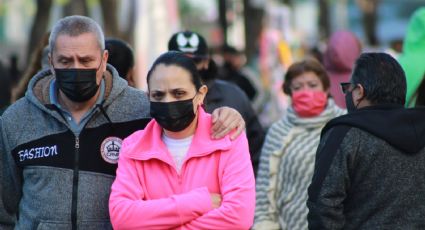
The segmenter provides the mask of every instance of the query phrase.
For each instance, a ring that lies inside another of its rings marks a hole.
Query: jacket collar
[[[162,133],[162,129],[156,121],[152,119],[145,129],[137,135],[135,139],[137,142],[128,152],[128,157],[137,160],[143,160],[158,159],[171,164],[172,160],[166,146],[162,141],[161,137]],[[211,115],[206,113],[202,107],[198,107],[198,122],[196,130],[185,159],[185,161],[191,158],[205,156],[210,154],[218,150],[222,150],[222,151],[230,149],[231,143],[230,138],[228,135],[221,139],[215,140],[210,138],[211,122]]]
[[[50,69],[44,69],[36,74],[29,83],[27,93],[26,91],[26,96],[29,100],[35,104],[45,105],[46,104],[51,104],[50,99],[50,90],[49,86],[54,77]],[[105,101],[105,105],[107,105],[117,98],[117,97],[127,86],[127,82],[119,77],[118,73],[115,68],[108,64],[107,69],[104,74],[105,86],[105,93],[104,97]]]
[[[54,78],[53,74],[52,74],[50,69],[44,69],[36,74],[31,80],[28,85],[28,89],[25,96],[29,101],[40,109],[49,113],[53,116],[60,118],[58,114],[51,111],[51,107],[52,102],[50,100],[50,83]],[[107,69],[104,74],[105,86],[105,92],[103,105],[106,106],[110,104],[124,91],[127,86],[127,82],[119,76],[115,68],[108,64]]]

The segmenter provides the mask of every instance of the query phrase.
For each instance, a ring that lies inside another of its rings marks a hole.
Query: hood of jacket
[[[50,99],[50,84],[55,78],[50,69],[44,69],[38,73],[33,77],[29,83],[27,93],[26,91],[25,97],[32,103],[42,110],[46,111],[51,113],[50,109],[46,106],[51,104]],[[106,106],[112,103],[125,89],[128,85],[126,81],[119,77],[118,73],[114,67],[108,64],[107,66],[107,70],[104,72],[103,77],[105,81],[105,94],[104,99],[103,106]]]
[[[350,32],[346,31],[338,31],[333,34],[328,42],[327,48],[324,54],[323,62],[325,67],[328,71],[335,72],[351,73],[354,64],[361,52],[361,46],[360,42],[354,34]]]
[[[341,92],[340,83],[349,81],[354,64],[361,52],[361,47],[360,42],[354,34],[350,32],[346,31],[340,31],[333,34],[329,40],[327,49],[324,54],[323,62],[330,79],[330,93],[334,99],[337,105],[342,108],[346,108],[345,99],[345,95]]]
[[[365,131],[375,136],[384,140],[392,146],[407,154],[413,154],[418,152],[425,147],[425,107],[421,108],[415,108],[407,109],[400,105],[387,104],[385,105],[369,106],[355,111],[332,120],[325,126],[322,132],[322,135],[332,127],[341,125],[355,127]]]

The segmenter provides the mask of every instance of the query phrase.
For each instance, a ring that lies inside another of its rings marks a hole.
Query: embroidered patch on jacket
[[[117,137],[108,137],[102,142],[101,147],[101,155],[104,160],[109,163],[113,164],[117,164],[119,157],[119,152],[121,148],[122,143],[122,139],[121,139]]]

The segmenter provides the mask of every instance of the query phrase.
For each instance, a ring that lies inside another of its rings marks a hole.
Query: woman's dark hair
[[[178,66],[186,70],[190,73],[192,82],[195,86],[196,90],[199,90],[202,85],[200,76],[197,69],[195,64],[192,60],[191,58],[187,57],[184,53],[177,51],[168,51],[157,58],[150,69],[147,75],[147,82],[149,86],[149,81],[152,74],[155,69],[158,65],[163,64],[167,66],[172,65]]]
[[[424,72],[423,78],[419,86],[416,91],[411,100],[417,99],[416,100],[415,105],[415,107],[421,106],[425,106],[425,74]]]
[[[326,71],[321,63],[315,59],[311,58],[306,58],[305,60],[297,62],[291,65],[286,73],[284,78],[284,82],[282,87],[285,94],[292,95],[292,93],[290,87],[293,80],[300,75],[306,72],[312,72],[316,74],[320,80],[323,86],[324,90],[325,90],[329,89],[330,85],[330,81]]]

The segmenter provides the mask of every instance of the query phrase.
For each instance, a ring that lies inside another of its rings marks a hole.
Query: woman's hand
[[[211,196],[212,206],[214,209],[219,208],[221,206],[222,198],[220,194],[214,193],[210,193]]]

